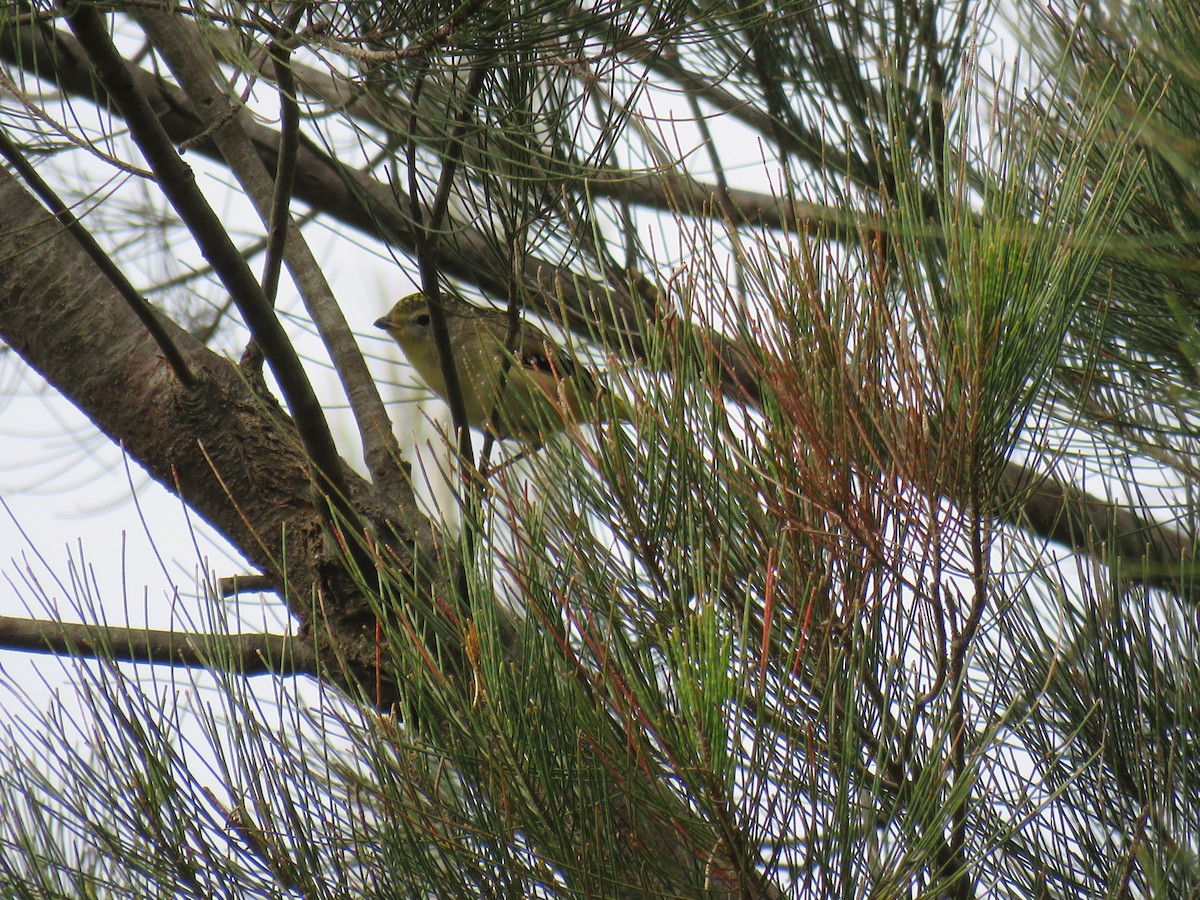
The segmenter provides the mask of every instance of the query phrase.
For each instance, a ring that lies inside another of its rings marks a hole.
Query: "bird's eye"
[[[428,314],[422,314],[417,316],[414,321],[416,325],[423,328],[429,326],[431,319]]]

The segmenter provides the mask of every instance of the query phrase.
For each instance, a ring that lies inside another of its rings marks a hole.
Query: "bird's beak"
[[[390,323],[389,317],[385,316],[378,319],[374,322],[374,327],[382,329],[387,329]]]

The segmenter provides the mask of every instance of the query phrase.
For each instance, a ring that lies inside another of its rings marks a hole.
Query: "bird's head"
[[[397,341],[401,346],[406,348],[413,343],[426,341],[430,332],[431,318],[427,299],[423,293],[417,292],[401,298],[387,314],[374,322],[375,327],[383,329]]]

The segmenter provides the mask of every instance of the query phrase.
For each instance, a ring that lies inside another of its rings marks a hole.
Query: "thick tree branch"
[[[1001,479],[1001,498],[1009,507],[1008,522],[1074,551],[1097,557],[1104,562],[1119,560],[1122,578],[1171,592],[1192,603],[1200,603],[1196,590],[1195,570],[1197,555],[1196,538],[1184,530],[1160,523],[1131,509],[1108,501],[1014,463],[1008,463]]]
[[[60,622],[50,620],[0,616],[0,649],[97,659],[112,662],[146,663],[222,670],[248,676],[267,674],[282,676],[309,675],[318,678],[321,667],[311,642],[288,635],[265,634],[214,635]]]

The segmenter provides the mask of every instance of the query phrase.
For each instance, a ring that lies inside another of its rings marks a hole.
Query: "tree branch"
[[[1196,538],[1185,531],[1156,521],[1131,509],[1108,501],[1010,461],[1001,478],[1001,499],[1005,506],[1005,521],[1079,553],[1095,557],[1106,563],[1118,560],[1122,578],[1168,591],[1194,604],[1200,602],[1196,586],[1195,570],[1197,555]]]
[[[195,668],[218,669],[248,676],[267,674],[282,676],[306,675],[320,677],[321,669],[312,643],[289,635],[265,634],[214,635],[119,627],[0,616],[0,649],[98,659],[111,662],[148,663]]]
[[[283,36],[271,44],[269,51],[272,58],[280,109],[280,151],[274,176],[274,192],[267,222],[268,240],[263,280],[264,290],[272,303],[277,302],[278,280],[288,234],[294,231],[299,241],[303,238],[290,216],[295,180],[295,166],[300,143],[300,115],[295,93],[295,80],[291,66],[291,46],[289,37]],[[303,9],[296,6],[288,18],[292,29]],[[177,27],[180,19],[177,15],[173,22]],[[176,33],[182,29],[176,27],[171,30]],[[323,273],[317,266],[317,272],[321,274],[324,283]]]

